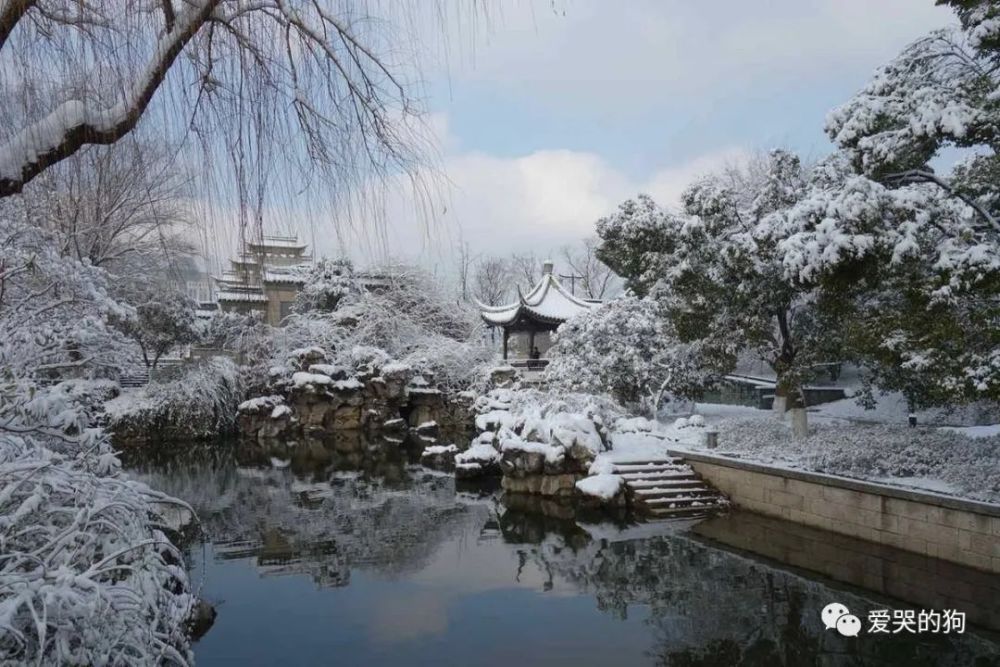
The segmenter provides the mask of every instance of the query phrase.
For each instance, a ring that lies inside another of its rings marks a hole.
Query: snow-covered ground
[[[779,420],[772,412],[736,406],[700,404],[696,407],[708,426],[718,431],[718,448],[705,450],[704,428],[667,426],[663,434],[682,448],[791,468],[832,474],[965,497],[1000,504],[1000,426],[957,427],[907,427],[904,419],[895,423],[859,423],[847,420],[846,406],[830,404],[832,409],[810,414],[810,435],[804,439],[794,439],[789,421]],[[895,414],[888,409],[871,413],[883,418]]]
[[[854,397],[819,405],[809,409],[811,419],[818,418],[845,420],[870,423],[897,424],[906,424],[910,413],[904,396],[897,392],[875,394],[876,403],[873,409],[864,409]],[[959,427],[991,425],[1000,422],[1000,408],[994,404],[981,403],[952,408],[935,408],[919,410],[914,413],[919,424]]]

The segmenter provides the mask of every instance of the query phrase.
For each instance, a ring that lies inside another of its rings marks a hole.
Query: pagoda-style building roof
[[[545,262],[543,269],[543,274],[540,280],[531,291],[524,295],[518,287],[518,301],[504,306],[488,306],[478,302],[482,318],[488,325],[506,328],[516,328],[520,325],[540,324],[547,328],[553,328],[577,314],[588,311],[597,306],[598,302],[581,299],[566,291],[552,272],[552,262]]]

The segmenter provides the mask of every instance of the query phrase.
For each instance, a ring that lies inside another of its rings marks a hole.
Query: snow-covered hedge
[[[800,440],[794,439],[787,424],[768,419],[726,421],[720,424],[720,451],[737,453],[746,458],[789,465],[803,469],[865,479],[880,480],[887,478],[918,478],[943,482],[961,496],[1000,503],[1000,437],[972,438],[942,430],[901,426],[844,424],[820,424],[813,427],[809,437]]]
[[[240,369],[229,358],[217,357],[193,368],[177,380],[163,383],[151,383],[135,391],[126,393],[107,402],[103,408],[108,429],[139,435],[153,435],[166,428],[173,434],[184,434],[190,437],[208,437],[229,431],[234,427],[238,406],[243,397]]]

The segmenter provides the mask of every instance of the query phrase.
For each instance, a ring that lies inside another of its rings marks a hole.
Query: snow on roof
[[[298,249],[304,250],[307,246],[307,244],[300,242],[297,236],[274,236],[264,235],[261,241],[248,241],[247,245],[251,247],[260,248],[275,248]]]
[[[311,266],[307,264],[302,264],[278,269],[269,267],[264,272],[264,281],[275,283],[286,283],[305,284],[307,277],[307,272]]]
[[[482,317],[488,324],[497,325],[511,324],[523,314],[527,314],[531,318],[553,323],[560,323],[580,313],[585,312],[597,306],[599,302],[585,300],[568,293],[551,272],[551,265],[547,263],[542,278],[528,294],[524,295],[518,290],[519,301],[508,305],[493,307],[478,303]]]

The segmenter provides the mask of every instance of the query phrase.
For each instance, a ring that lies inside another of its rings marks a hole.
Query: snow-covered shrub
[[[285,367],[296,350],[314,347],[321,349],[326,363],[356,369],[372,365],[378,358],[379,367],[393,359],[407,364],[445,390],[463,390],[480,378],[492,354],[477,335],[479,324],[477,314],[466,305],[455,303],[431,277],[421,270],[410,267],[392,266],[377,272],[384,284],[376,289],[366,290],[339,302],[331,312],[315,309],[290,315],[283,328],[275,333],[275,346],[271,367]]]
[[[118,476],[120,464],[102,431],[88,427],[90,416],[74,402],[70,391],[49,391],[23,382],[0,385],[0,663],[70,665],[187,664],[191,657],[184,627],[194,603],[180,553],[153,521],[158,504],[183,504]]]
[[[253,312],[246,314],[216,311],[209,319],[198,323],[197,328],[197,343],[202,346],[240,353],[255,358],[268,352],[271,341],[268,329],[259,313]]]
[[[732,420],[720,423],[719,443],[722,450],[767,462],[777,462],[808,470],[868,479],[917,477],[945,482],[962,495],[991,502],[1000,502],[1000,437],[971,438],[952,432],[927,428],[910,428],[902,426],[846,424],[815,424],[805,440],[794,440],[787,425],[773,420]]]
[[[501,449],[531,449],[539,444],[562,450],[571,447],[581,447],[595,454],[606,449],[607,437],[611,425],[624,416],[622,408],[609,399],[584,393],[530,389],[513,390],[504,388],[493,390],[477,399],[474,408],[477,412],[476,425],[480,431],[496,433]],[[559,456],[558,452],[553,450],[546,455]]]
[[[353,268],[349,260],[343,259],[334,260],[323,258],[313,264],[306,276],[306,280],[298,294],[293,308],[296,313],[307,313],[312,311],[332,312],[349,300],[358,296],[361,291],[361,287],[354,275]]]
[[[402,361],[410,365],[419,373],[433,377],[436,386],[447,391],[460,391],[481,384],[485,377],[484,369],[491,363],[494,353],[478,342],[457,341],[441,337],[435,344],[413,352],[403,357]]]
[[[625,406],[655,415],[662,402],[672,396],[687,398],[696,396],[712,377],[705,369],[697,346],[679,341],[657,303],[651,300],[628,295],[570,319],[558,328],[554,338],[555,343],[550,352],[552,360],[546,370],[546,377],[555,386],[571,390],[610,395]]]
[[[243,379],[239,368],[227,357],[215,357],[189,370],[178,379],[169,382],[151,383],[137,390],[123,394],[105,404],[104,413],[108,429],[142,437],[154,436],[168,432],[189,437],[207,437],[231,431],[235,423],[237,407],[243,399]]]
[[[546,418],[560,414],[578,414],[592,421],[600,431],[605,430],[621,418],[625,417],[626,413],[619,404],[603,396],[579,392],[568,392],[556,389],[543,390],[533,389],[524,389],[510,392],[510,412],[519,417]]]
[[[340,309],[340,320],[346,328],[353,326],[353,336],[358,343],[378,347],[399,358],[419,349],[430,349],[431,345],[441,340],[472,341],[480,325],[477,312],[466,304],[458,303],[427,273],[417,268],[396,265],[376,271],[385,277],[385,286],[364,292],[356,302]]]

